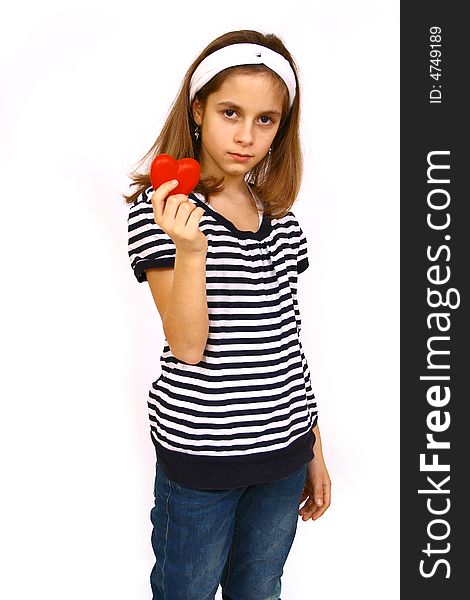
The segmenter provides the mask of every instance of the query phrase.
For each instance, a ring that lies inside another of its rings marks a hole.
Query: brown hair
[[[191,77],[200,62],[211,53],[230,44],[243,43],[252,43],[265,46],[282,55],[288,60],[295,74],[297,87],[293,104],[289,111],[287,88],[282,79],[263,64],[246,65],[227,68],[216,75],[197,92],[196,97],[204,107],[207,96],[217,90],[228,77],[235,73],[246,73],[258,72],[269,73],[278,84],[280,89],[284,94],[284,99],[280,125],[272,144],[272,150],[245,177],[263,204],[266,214],[276,218],[284,216],[291,208],[299,191],[302,174],[303,163],[299,132],[300,108],[299,84],[295,62],[281,40],[275,34],[264,34],[251,30],[241,30],[227,33],[217,38],[207,46],[189,67],[158,138],[148,152],[137,164],[137,168],[129,176],[133,181],[130,187],[136,186],[137,190],[128,195],[122,195],[128,204],[137,200],[141,193],[151,185],[149,172],[151,163],[159,153],[168,153],[177,160],[186,157],[200,159],[200,140],[195,140],[194,131],[196,126],[189,101],[189,88]],[[211,177],[200,180],[194,191],[202,193],[206,198],[223,190],[223,177],[217,180]],[[145,173],[137,172],[138,167],[144,167]]]

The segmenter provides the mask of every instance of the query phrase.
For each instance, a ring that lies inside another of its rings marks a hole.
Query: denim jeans
[[[213,600],[220,583],[224,600],[280,600],[281,575],[296,533],[300,497],[305,483],[308,462],[290,476],[273,482],[250,485],[231,490],[200,490],[185,487],[168,479],[162,469],[157,466],[154,490],[155,504],[150,513],[153,528],[151,540],[156,559],[150,578],[154,600]]]

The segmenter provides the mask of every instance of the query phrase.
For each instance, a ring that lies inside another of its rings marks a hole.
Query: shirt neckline
[[[190,193],[189,196],[196,201],[198,205],[204,208],[205,212],[210,215],[216,220],[241,239],[253,239],[260,240],[265,238],[271,231],[272,226],[270,217],[264,214],[260,226],[256,232],[238,229],[231,221],[212,208],[206,201],[199,198],[203,194]],[[259,207],[260,202],[256,198],[251,189],[249,189]]]

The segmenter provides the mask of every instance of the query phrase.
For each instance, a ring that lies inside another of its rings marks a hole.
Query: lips
[[[228,154],[232,159],[233,160],[240,162],[246,162],[251,159],[253,155],[246,154],[242,154],[229,152]]]

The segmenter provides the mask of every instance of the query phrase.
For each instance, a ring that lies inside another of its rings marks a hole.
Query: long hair
[[[293,106],[289,109],[287,89],[283,81],[278,75],[262,64],[236,66],[227,68],[216,75],[197,92],[196,97],[204,107],[208,96],[219,89],[226,78],[238,72],[243,73],[264,72],[272,76],[284,96],[280,125],[271,146],[271,153],[268,154],[244,177],[263,204],[265,214],[278,218],[284,216],[291,208],[297,196],[301,183],[303,163],[299,132],[300,112],[300,89],[296,65],[292,57],[278,36],[271,34],[264,34],[251,30],[240,30],[226,33],[212,41],[193,62],[187,71],[178,93],[171,107],[167,118],[157,139],[145,156],[137,163],[137,167],[129,176],[134,182],[129,186],[137,189],[128,195],[122,195],[128,204],[133,203],[151,184],[149,171],[151,163],[158,154],[166,153],[177,159],[188,157],[200,160],[201,140],[196,139],[194,132],[196,125],[189,100],[189,88],[192,75],[199,64],[211,53],[230,44],[243,43],[253,43],[268,47],[288,60],[294,72],[297,86]],[[194,191],[202,193],[210,203],[210,196],[223,190],[224,178],[205,177],[200,180]]]

